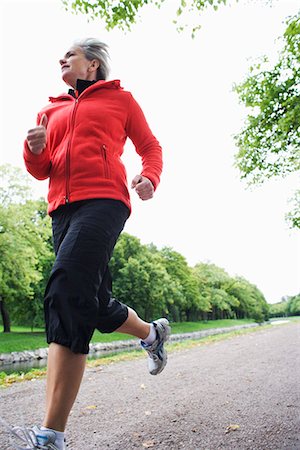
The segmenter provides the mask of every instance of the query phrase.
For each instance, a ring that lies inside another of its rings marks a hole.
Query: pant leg
[[[81,202],[53,215],[53,233],[56,243],[57,255],[45,293],[45,313],[47,336],[48,343],[53,342],[69,347],[74,353],[88,353],[90,340],[98,322],[99,313],[105,308],[105,304],[100,306],[101,298],[99,294],[116,241],[125,224],[129,213],[128,209],[122,202],[106,199],[96,199]],[[109,300],[106,309],[111,304]],[[111,328],[108,322],[107,329]]]
[[[96,327],[100,332],[105,333],[110,333],[114,331],[118,328],[125,322],[128,317],[128,307],[116,299],[112,295],[112,280],[110,272],[108,266],[103,278],[98,293],[99,307]]]

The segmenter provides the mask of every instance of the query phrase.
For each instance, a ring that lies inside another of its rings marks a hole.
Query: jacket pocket
[[[111,178],[110,169],[109,159],[108,154],[108,150],[106,145],[102,143],[101,147],[100,152],[102,160],[103,166],[103,176],[105,179],[109,179]]]

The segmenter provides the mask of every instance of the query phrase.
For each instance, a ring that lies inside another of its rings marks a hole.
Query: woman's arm
[[[160,144],[154,136],[139,105],[132,96],[129,106],[128,117],[126,125],[126,131],[128,136],[132,141],[135,146],[137,153],[142,157],[142,171],[140,175],[150,180],[155,190],[159,183],[163,165],[162,158],[162,150]]]

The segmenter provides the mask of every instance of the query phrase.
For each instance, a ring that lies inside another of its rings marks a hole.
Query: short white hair
[[[86,58],[91,61],[91,60],[95,59],[99,61],[100,65],[97,71],[97,80],[105,80],[108,78],[110,67],[108,62],[110,58],[108,50],[108,45],[102,42],[95,38],[87,38],[75,41],[73,45],[80,48],[83,52]]]

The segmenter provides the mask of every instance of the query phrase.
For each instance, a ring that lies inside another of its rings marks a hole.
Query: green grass
[[[27,332],[25,333],[32,332],[44,332],[44,328],[40,327],[42,328],[34,327],[32,330],[30,327],[24,326],[12,325],[11,327],[11,331],[14,332]]]
[[[42,348],[47,346],[45,339],[45,332],[18,332],[14,331],[10,333],[0,333],[0,353],[8,353],[16,351],[18,352],[26,350],[33,350],[38,348]]]
[[[35,329],[31,332],[30,328],[14,326],[13,325],[11,333],[0,333],[0,353],[9,353],[15,351],[33,350],[40,348],[47,347],[45,336],[43,329]],[[203,322],[192,322],[172,323],[172,334],[193,332],[206,329],[227,327],[249,323],[253,323],[253,320],[248,319],[236,320],[227,319],[229,320],[220,320]],[[96,330],[91,341],[94,342],[111,342],[121,340],[132,339],[132,336],[127,335],[120,333],[102,334]]]

